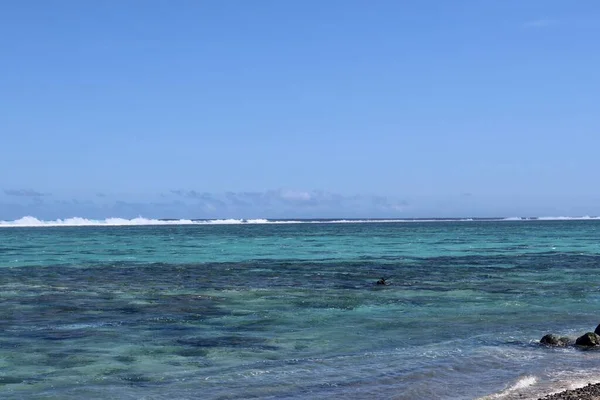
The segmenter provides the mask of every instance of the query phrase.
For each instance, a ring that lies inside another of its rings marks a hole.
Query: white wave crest
[[[538,382],[538,378],[534,376],[524,376],[519,378],[516,382],[501,392],[484,397],[479,400],[501,399],[510,397],[513,393],[522,391],[533,386]]]
[[[526,388],[533,385],[537,382],[537,378],[533,376],[526,376],[521,378],[520,378],[516,383],[507,390],[511,391],[514,391]]]
[[[590,384],[596,384],[600,383],[597,373],[593,369],[589,370],[572,370],[554,371],[549,375],[538,377],[528,375],[520,377],[511,385],[500,392],[479,398],[478,400],[486,400],[499,399],[503,400],[524,399],[536,399],[555,394],[568,390],[574,390],[585,387]]]
[[[30,216],[11,221],[0,221],[0,227],[58,227],[91,226],[134,226],[157,225],[225,225],[248,224],[285,223],[294,223],[303,221],[270,221],[266,219],[225,219],[203,220],[177,219],[151,219],[140,217],[131,219],[119,218],[108,218],[99,220],[76,217],[63,219],[49,220],[43,220]]]
[[[535,220],[542,221],[569,221],[574,220],[572,221],[587,220],[600,220],[600,216],[544,216],[542,217],[509,217],[501,219],[504,221],[537,221]]]
[[[31,216],[27,216],[17,220],[11,221],[0,221],[0,227],[47,227],[70,226],[128,226],[151,225],[172,225],[193,224],[193,220],[164,220],[148,219],[140,217],[131,219],[117,218],[107,218],[103,220],[96,220],[77,217],[47,221],[38,219]]]
[[[542,220],[600,220],[600,217],[596,216],[584,216],[574,217],[560,216],[558,217],[540,217],[537,219]]]
[[[121,218],[91,219],[79,217],[51,220],[41,220],[32,216],[26,216],[19,219],[10,221],[0,221],[0,228],[5,227],[64,227],[87,226],[134,226],[157,225],[227,225],[250,224],[346,224],[369,223],[423,223],[448,222],[501,221],[525,221],[582,220],[600,220],[600,217],[591,216],[577,217],[558,217],[520,218],[516,217],[510,218],[436,218],[426,219],[422,218],[408,219],[312,219],[285,220],[255,219],[209,219],[203,220],[181,219],[151,219],[140,217],[131,219]]]
[[[254,219],[220,219],[202,220],[180,219],[150,219],[139,217],[131,219],[117,218],[107,218],[102,220],[90,219],[80,217],[52,220],[41,220],[32,216],[25,217],[11,221],[0,221],[0,227],[46,227],[91,226],[133,226],[156,225],[226,225],[249,224],[323,224],[380,223],[420,222],[463,221],[473,221],[473,219],[348,219],[284,220]]]

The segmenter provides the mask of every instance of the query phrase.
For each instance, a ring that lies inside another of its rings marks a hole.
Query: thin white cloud
[[[537,29],[546,28],[558,25],[559,21],[555,19],[543,18],[539,19],[536,19],[525,22],[523,25],[524,28]]]
[[[280,191],[279,194],[281,198],[285,200],[298,201],[307,201],[311,200],[311,194],[307,192],[303,191],[284,190],[286,191]]]
[[[304,217],[317,215],[321,217],[334,216],[370,215],[387,216],[401,212],[406,212],[411,208],[406,200],[391,197],[368,195],[357,195],[351,196],[319,190],[280,189],[257,192],[239,192],[209,193],[186,189],[170,190],[170,195],[178,197],[185,203],[181,208],[183,214],[201,218],[246,216],[250,215],[264,217]]]
[[[50,195],[45,193],[40,192],[30,189],[5,189],[4,191],[5,195],[9,196],[24,197],[40,197]]]
[[[392,196],[380,196],[363,194],[355,195],[347,195],[319,190],[305,190],[292,188],[252,192],[236,192],[214,193],[183,189],[171,191],[162,198],[157,193],[155,202],[150,195],[144,198],[121,196],[103,193],[99,196],[95,194],[87,198],[58,198],[54,201],[45,201],[41,192],[30,190],[4,190],[16,202],[20,196],[30,198],[27,205],[16,204],[10,207],[0,204],[0,220],[20,218],[24,215],[32,215],[44,219],[66,218],[72,216],[87,218],[133,218],[141,215],[148,218],[340,218],[363,217],[394,217],[411,211],[412,207],[406,200]]]

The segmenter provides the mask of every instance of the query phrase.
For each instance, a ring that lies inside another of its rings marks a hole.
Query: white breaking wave
[[[537,219],[542,220],[600,220],[600,217],[596,216],[587,216],[573,217],[561,216],[559,217],[541,217]]]
[[[90,219],[79,217],[51,220],[41,220],[32,216],[27,216],[13,221],[0,221],[0,228],[5,227],[65,227],[88,226],[140,226],[163,225],[228,225],[251,224],[329,224],[384,223],[407,223],[430,222],[462,222],[485,221],[530,221],[539,220],[543,221],[562,220],[600,220],[600,217],[585,216],[581,217],[554,217],[522,218],[518,217],[506,218],[459,218],[421,219],[347,219],[283,220],[255,219],[212,219],[202,220],[180,219],[151,219],[140,217],[130,219],[120,218]]]
[[[485,400],[498,399],[511,398],[515,392],[519,392],[532,386],[536,384],[538,380],[535,376],[525,376],[518,379],[514,384],[502,391],[502,392],[483,397],[479,400]]]
[[[533,376],[522,376],[518,380],[508,387],[500,392],[479,398],[478,400],[497,400],[536,399],[562,392],[566,390],[573,390],[585,387],[589,384],[595,384],[600,383],[595,371],[591,370],[566,370],[564,371],[556,371],[540,378]]]
[[[502,219],[505,221],[528,221],[532,220],[549,221],[567,221],[571,220],[575,221],[580,220],[600,220],[600,216],[546,216],[544,217],[509,217]]]
[[[148,219],[140,217],[132,219],[114,218],[109,218],[102,220],[96,220],[77,217],[53,220],[48,221],[44,220],[40,220],[31,216],[27,216],[17,220],[11,221],[0,221],[0,227],[47,227],[70,226],[133,226],[146,225],[193,224],[193,221],[189,220],[182,220],[164,221],[152,219]]]
[[[131,219],[119,218],[108,218],[101,220],[88,219],[79,217],[53,220],[41,220],[31,216],[28,216],[12,221],[0,221],[0,227],[49,227],[72,226],[133,226],[156,225],[195,225],[218,224],[222,225],[229,224],[240,224],[244,223],[251,224],[269,223],[267,219],[252,219],[248,220],[236,219],[228,219],[200,220],[196,221],[188,219],[178,219],[170,220],[150,219],[139,217]]]
[[[249,219],[218,219],[202,220],[180,219],[151,219],[140,217],[131,219],[119,218],[109,218],[97,220],[77,217],[53,220],[41,220],[32,216],[25,217],[11,221],[0,221],[0,227],[63,227],[86,226],[129,226],[162,225],[227,225],[250,224],[333,224],[356,223],[382,223],[405,222],[436,222],[442,220],[430,219],[343,219],[289,220]],[[445,219],[456,221],[472,221],[472,219]]]
[[[31,216],[28,216],[12,221],[0,221],[0,227],[33,227],[100,226],[133,226],[156,225],[226,225],[249,224],[289,224],[312,223],[356,223],[379,222],[400,222],[406,220],[279,220],[257,219],[223,219],[201,220],[179,219],[168,220],[156,219],[149,219],[141,217],[131,219],[117,218],[108,218],[101,220],[89,219],[77,217],[53,220],[41,220]]]

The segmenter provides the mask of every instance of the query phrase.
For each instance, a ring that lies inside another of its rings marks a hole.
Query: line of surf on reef
[[[386,219],[382,218],[314,219],[236,219],[232,218],[224,219],[157,219],[138,217],[130,219],[122,218],[91,219],[79,217],[51,220],[44,220],[31,216],[26,216],[19,219],[7,221],[0,221],[0,227],[57,227],[90,226],[134,226],[157,225],[230,225],[253,224],[330,224],[353,223],[392,223],[437,222],[512,221],[556,221],[579,220],[600,220],[600,217],[594,216],[568,217],[509,217],[487,218],[394,218]]]

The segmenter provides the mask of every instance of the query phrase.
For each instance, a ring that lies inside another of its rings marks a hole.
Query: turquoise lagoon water
[[[456,399],[533,397],[575,384],[599,381],[600,352],[545,348],[536,342],[549,331],[573,337],[594,329],[600,320],[600,221],[415,221],[405,222],[123,226],[49,227],[0,227],[0,399],[142,399],[342,399]],[[374,285],[380,277],[388,278],[389,286]]]

